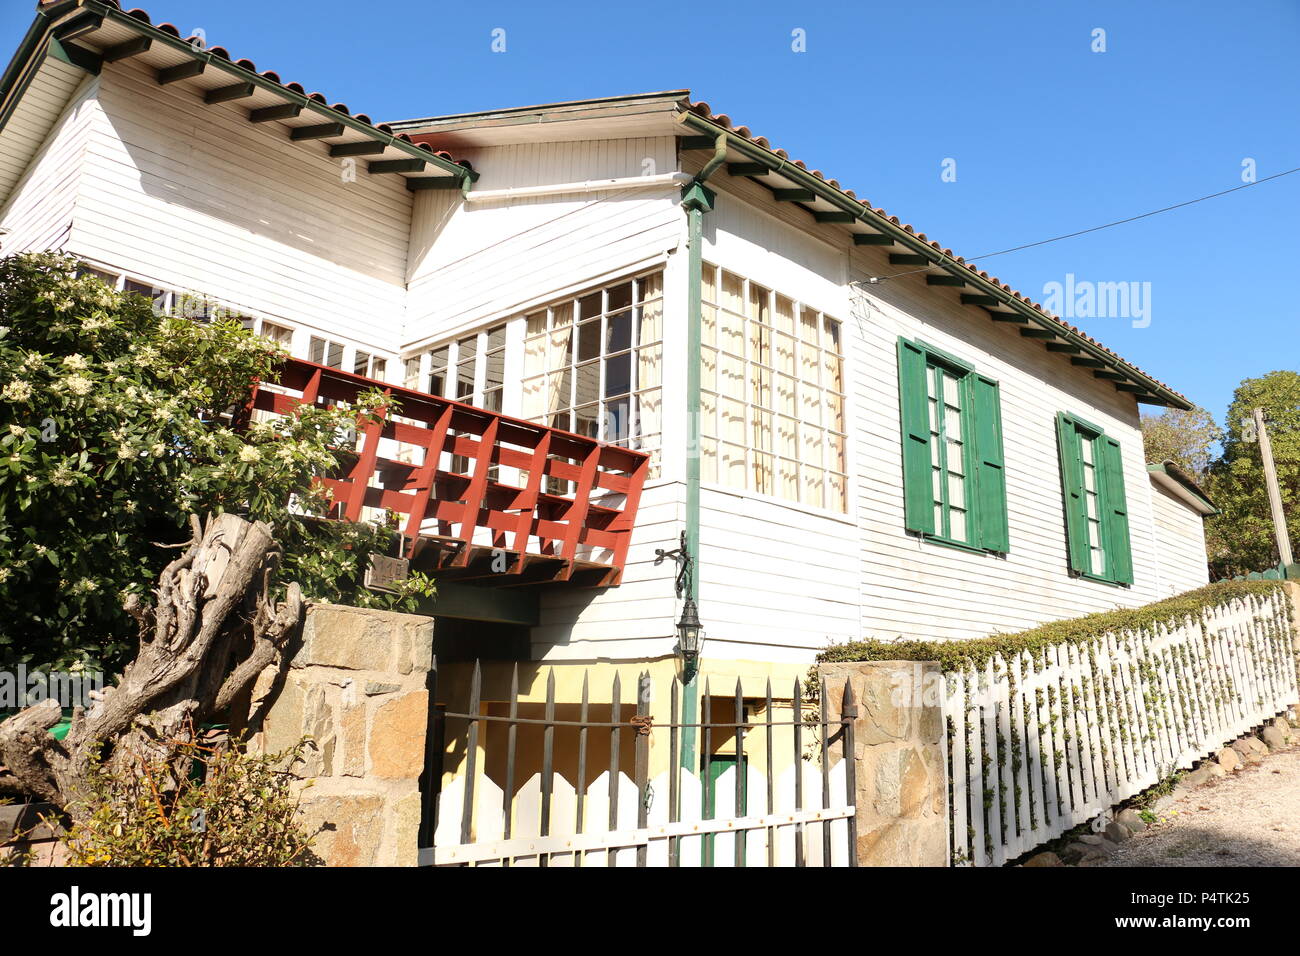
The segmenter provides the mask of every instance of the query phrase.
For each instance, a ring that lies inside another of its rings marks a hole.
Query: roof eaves
[[[36,16],[0,79],[0,103],[7,98],[30,58],[37,51],[52,23],[77,6],[77,0],[63,0],[59,4],[46,5],[39,8]]]
[[[753,136],[746,126],[732,128],[731,119],[724,114],[714,117],[706,104],[693,104],[684,99],[679,105],[678,123],[706,135],[725,135],[730,145],[756,159],[777,162],[773,168],[778,174],[799,182],[827,202],[852,215],[854,219],[925,255],[932,263],[984,292],[1037,326],[1064,338],[1092,358],[1114,369],[1145,391],[1139,399],[1186,410],[1194,407],[1187,398],[1128,362],[1080,330],[1064,322],[1004,283],[982,271],[886,212],[872,207],[835,181],[825,179],[818,170],[809,170],[801,161],[789,159],[783,150],[774,149],[765,138]]]
[[[1161,476],[1177,485],[1202,505],[1205,516],[1212,516],[1220,513],[1218,508],[1204,491],[1188,473],[1171,460],[1166,460],[1160,463],[1152,463],[1147,465],[1148,472],[1154,476]]]
[[[169,23],[154,25],[146,12],[140,9],[123,10],[116,0],[76,0],[72,3],[59,5],[60,16],[72,7],[79,6],[114,22],[128,26],[142,35],[178,51],[186,52],[194,58],[241,81],[249,82],[262,89],[272,91],[292,103],[320,116],[324,121],[337,123],[425,162],[465,183],[474,181],[478,176],[467,163],[458,162],[448,153],[415,143],[404,133],[395,132],[383,124],[374,124],[366,114],[352,114],[344,104],[330,104],[324,95],[314,92],[309,94],[300,84],[281,81],[278,74],[270,71],[258,72],[254,63],[245,59],[235,60],[221,46],[203,47],[195,37],[182,38],[179,30]]]
[[[421,129],[430,125],[452,124],[462,122],[484,122],[528,116],[532,114],[579,111],[635,105],[649,101],[662,101],[667,105],[678,103],[689,94],[689,90],[670,90],[665,91],[580,100],[443,115],[393,121],[386,124],[395,129]]]

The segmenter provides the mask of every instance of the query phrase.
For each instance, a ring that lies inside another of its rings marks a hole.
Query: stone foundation
[[[308,606],[301,643],[286,674],[264,674],[254,690],[250,710],[251,746],[270,753],[290,748],[306,735],[313,740],[296,772],[306,782],[301,792],[304,821],[315,837],[314,852],[332,866],[414,866],[417,858],[421,803],[419,779],[423,769],[429,701],[425,683],[432,663],[433,620],[426,617],[330,605]]]
[[[843,681],[849,680],[859,713],[854,723],[854,747],[856,758],[856,814],[858,865],[863,866],[948,866],[948,786],[942,739],[941,695],[927,691],[941,684],[938,663],[890,661],[821,664],[818,678],[834,692],[826,694],[829,719],[840,720]]]

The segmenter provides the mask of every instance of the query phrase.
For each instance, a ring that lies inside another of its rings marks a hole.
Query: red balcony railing
[[[276,382],[256,387],[248,408],[287,416],[304,403],[353,402],[362,391],[377,388],[400,399],[399,409],[360,429],[356,447],[346,452],[340,472],[320,479],[335,504],[330,517],[362,520],[366,508],[383,509],[405,516],[404,531],[413,568],[444,576],[486,579],[481,583],[520,584],[561,581],[600,587],[619,584],[650,457],[645,453],[300,360],[285,361]]]

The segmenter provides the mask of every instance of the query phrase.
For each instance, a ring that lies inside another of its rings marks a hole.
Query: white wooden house
[[[1190,407],[1184,397],[945,248],[681,90],[374,125],[369,117],[108,0],[46,2],[0,84],[0,217],[4,251],[65,249],[124,287],[170,302],[183,294],[234,308],[299,359],[469,404],[480,409],[650,453],[617,586],[583,587],[458,573],[448,566],[437,602],[444,659],[488,658],[486,699],[504,684],[510,661],[673,672],[681,606],[674,552],[684,539],[695,562],[683,581],[707,632],[703,671],[742,677],[755,698],[768,677],[783,691],[827,644],[866,637],[967,638],[1157,599],[1207,580],[1200,518],[1210,506],[1167,466],[1148,472],[1139,427],[1140,404]],[[525,468],[494,463],[491,481],[524,485]],[[561,700],[576,700],[576,679],[561,683]]]

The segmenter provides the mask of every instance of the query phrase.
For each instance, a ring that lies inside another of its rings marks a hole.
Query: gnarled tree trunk
[[[177,742],[188,742],[199,723],[224,712],[266,666],[280,663],[281,651],[302,621],[303,604],[297,584],[290,584],[285,602],[276,604],[269,593],[269,583],[282,555],[267,524],[225,514],[209,518],[205,527],[193,517],[194,536],[182,554],[161,572],[152,608],[132,598],[126,608],[140,622],[140,643],[136,659],[126,668],[120,681],[90,709],[76,708],[65,740],[59,742],[47,731],[62,719],[59,703],[51,699],[28,708],[0,724],[0,761],[8,770],[0,776],[0,792],[19,793],[50,801],[77,819],[76,799],[90,770],[96,745],[109,761],[150,754],[169,755]]]

